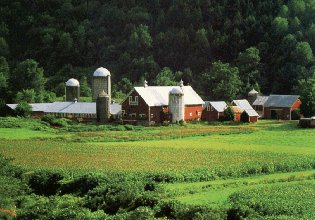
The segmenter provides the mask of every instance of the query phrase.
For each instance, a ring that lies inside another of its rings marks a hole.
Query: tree
[[[203,85],[204,83],[204,89],[206,93],[205,95],[212,100],[225,100],[230,101],[238,97],[240,93],[242,84],[239,75],[239,71],[237,67],[233,67],[228,63],[222,63],[221,61],[217,61],[212,64],[212,68],[203,73],[202,80]]]
[[[0,57],[0,92],[3,94],[5,91],[8,85],[8,82],[7,82],[9,75],[9,66],[5,58],[4,57]],[[2,97],[4,97],[3,95]]]
[[[304,66],[309,64],[313,59],[313,54],[312,49],[309,44],[308,42],[298,42],[294,51],[293,52],[293,57],[294,57],[297,64],[302,65]]]
[[[246,95],[248,91],[249,91],[253,88],[254,88],[259,91],[259,87],[257,88],[258,83],[260,80],[260,54],[258,49],[254,47],[249,47],[245,52],[241,52],[238,57],[236,61],[236,66],[238,67],[239,71],[240,78],[243,83],[243,92],[242,90],[243,95]]]
[[[22,102],[18,104],[15,110],[16,114],[19,116],[26,117],[30,116],[30,115],[32,111],[32,107],[26,102]]]
[[[35,93],[34,89],[23,89],[23,90],[17,93],[16,95],[15,102],[18,103],[26,102],[27,103],[34,103],[36,98],[36,91]]]
[[[224,110],[224,119],[222,120],[227,121],[234,121],[235,114],[234,113],[234,112],[230,106],[228,107]]]
[[[85,76],[83,76],[80,81],[80,92],[81,96],[86,97],[90,97],[92,93],[91,94],[91,89],[89,85],[88,86],[87,77]]]
[[[273,28],[276,34],[281,35],[279,36],[283,36],[287,33],[289,25],[288,20],[285,18],[280,17],[276,17],[273,22]]]
[[[171,69],[167,67],[164,67],[161,71],[156,77],[155,81],[156,85],[161,86],[173,86],[177,85],[177,81],[176,83],[174,75]]]
[[[303,79],[299,80],[298,85],[294,88],[295,92],[300,95],[301,100],[302,104],[300,108],[302,114],[306,117],[310,117],[315,116],[315,72],[314,70],[312,78],[307,79]]]
[[[46,80],[44,76],[44,72],[43,68],[38,67],[38,63],[34,60],[30,59],[27,59],[17,65],[10,77],[10,85],[11,89],[15,94],[20,91],[24,89],[33,89],[36,93],[37,95],[44,91],[44,86],[46,82]]]

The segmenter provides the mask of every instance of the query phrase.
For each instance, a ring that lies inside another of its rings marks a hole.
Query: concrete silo
[[[92,100],[95,101],[96,101],[99,94],[104,90],[105,93],[108,94],[110,101],[111,99],[111,75],[109,71],[105,68],[101,67],[97,69],[96,70],[93,75],[92,84]]]
[[[97,122],[101,123],[105,123],[109,121],[110,115],[110,98],[108,94],[103,90],[98,96],[96,102],[96,108]]]
[[[172,123],[177,123],[185,120],[185,110],[184,97],[183,86],[183,82],[181,81],[179,87],[174,87],[169,93],[169,103],[168,110],[172,115]]]
[[[69,101],[72,102],[76,100],[77,101],[79,101],[80,97],[80,86],[79,81],[73,78],[70,78],[66,83],[66,94],[65,101]]]

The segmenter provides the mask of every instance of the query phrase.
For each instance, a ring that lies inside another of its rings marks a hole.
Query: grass
[[[229,203],[229,198],[232,194],[241,190],[255,189],[255,188],[264,186],[269,185],[279,185],[279,183],[294,182],[302,182],[310,179],[314,179],[315,174],[315,170],[310,170],[306,171],[283,173],[278,173],[274,174],[264,175],[242,178],[229,179],[223,180],[218,180],[203,182],[185,183],[181,183],[163,184],[162,187],[164,190],[164,197],[168,200],[177,200],[183,203],[191,205],[223,205]]]

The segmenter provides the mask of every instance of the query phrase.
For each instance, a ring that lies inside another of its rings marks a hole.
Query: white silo
[[[169,92],[169,103],[168,110],[172,115],[172,123],[177,123],[181,121],[184,121],[185,110],[184,97],[183,87],[183,83],[181,80],[180,85],[181,86],[175,87]]]
[[[99,67],[101,68],[96,69],[93,75],[92,84],[92,100],[95,101],[96,101],[99,94],[104,90],[105,93],[109,95],[110,100],[111,102],[111,75],[109,71],[105,68],[103,67]]]
[[[65,96],[66,94],[65,101],[69,101],[71,102],[75,100],[79,101],[80,97],[80,86],[79,81],[73,78],[70,78],[66,83],[66,89]]]

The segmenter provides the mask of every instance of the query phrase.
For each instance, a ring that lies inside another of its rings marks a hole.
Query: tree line
[[[23,99],[23,95],[34,97],[37,101],[53,99],[55,95],[62,96],[64,92],[64,81],[72,77],[79,79],[84,88],[83,94],[88,95],[92,73],[98,66],[104,66],[112,72],[114,96],[124,96],[132,86],[141,83],[145,79],[152,85],[173,85],[181,79],[187,84],[192,85],[204,99],[215,100],[229,100],[245,96],[250,89],[254,88],[264,94],[300,94],[303,104],[302,111],[307,117],[315,113],[315,65],[313,53],[315,46],[315,0],[276,0],[257,1],[237,0],[232,1],[186,0],[129,0],[125,1],[61,0],[37,0],[31,1],[11,0],[2,0],[0,5],[0,86],[2,103]]]

